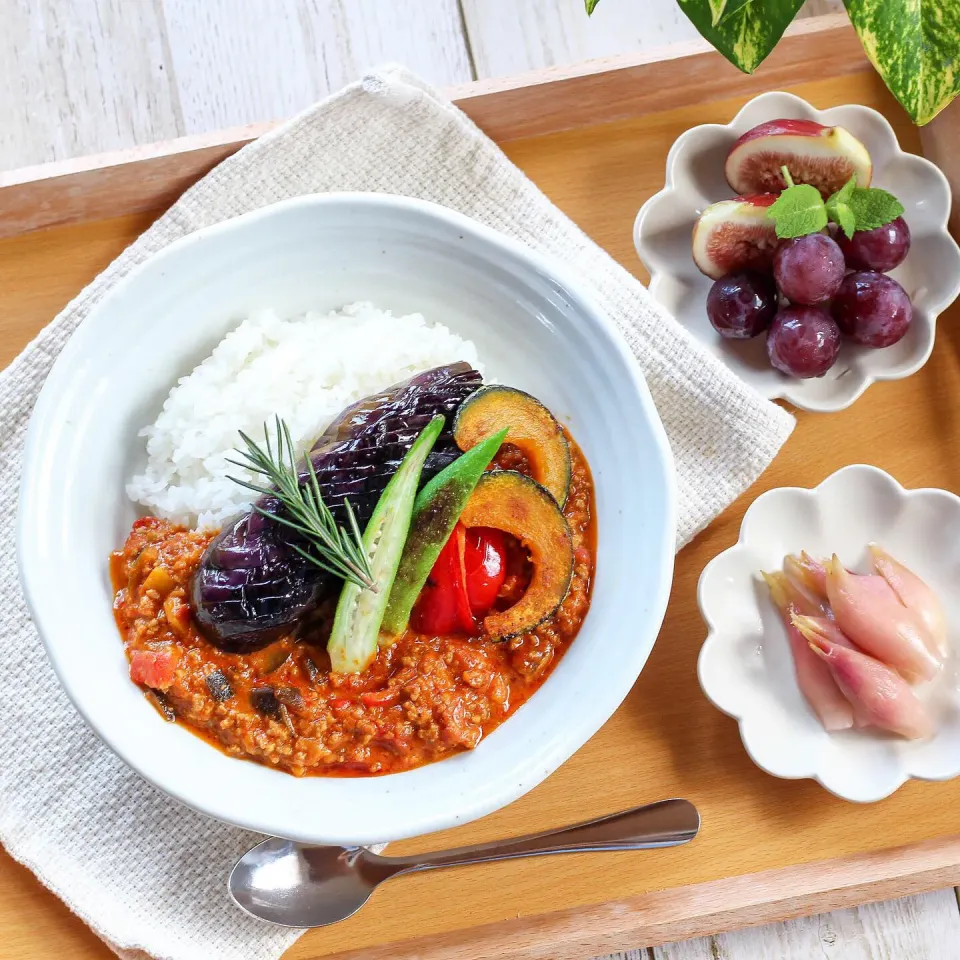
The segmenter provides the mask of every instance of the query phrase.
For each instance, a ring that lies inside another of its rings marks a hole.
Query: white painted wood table
[[[581,0],[155,0],[0,0],[0,170],[30,165],[254,122],[283,118],[357,77],[366,68],[388,60],[403,62],[431,82],[445,85],[666,45],[697,35],[672,0],[602,0],[592,20],[585,17]],[[956,960],[960,955],[960,914],[953,889],[913,898],[619,955],[626,960],[836,960]],[[841,0],[808,0],[805,15],[842,9]]]

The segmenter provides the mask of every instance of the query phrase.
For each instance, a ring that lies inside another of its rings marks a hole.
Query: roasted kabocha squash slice
[[[483,632],[491,638],[505,640],[529,631],[548,618],[557,610],[567,594],[573,573],[574,555],[572,536],[567,522],[551,493],[533,479],[519,472],[496,470],[483,474],[459,518],[466,527],[493,527],[515,536],[529,552],[533,568],[530,583],[523,596],[510,608],[488,614],[483,621]]]
[[[523,391],[500,385],[490,385],[481,388],[466,398],[458,410],[454,424],[454,439],[461,450],[467,450],[501,430],[507,428],[506,442],[519,448],[529,462],[533,478],[548,490],[560,507],[564,506],[570,485],[571,461],[569,446],[559,423],[548,409],[536,399]]]

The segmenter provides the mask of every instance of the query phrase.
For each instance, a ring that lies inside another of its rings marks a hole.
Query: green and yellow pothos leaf
[[[930,121],[960,93],[960,0],[843,0],[869,58],[889,88],[917,124],[922,125]],[[747,73],[753,72],[773,49],[803,4],[803,0],[677,0],[678,4],[700,33],[735,66]],[[584,0],[588,15],[593,12],[599,0]]]
[[[960,92],[960,0],[845,0],[846,8],[869,58],[891,91],[919,126],[929,122]]]
[[[773,49],[803,4],[804,0],[718,0],[678,0],[679,6],[698,30],[718,51],[743,72],[752,73]]]
[[[721,20],[734,14],[742,7],[749,3],[755,2],[755,0],[708,0],[712,15],[712,24],[715,28]]]

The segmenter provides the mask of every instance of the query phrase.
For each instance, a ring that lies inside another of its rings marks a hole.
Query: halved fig
[[[693,259],[700,270],[714,281],[732,272],[747,269],[769,272],[772,268],[773,257],[780,242],[776,235],[775,222],[767,216],[768,208],[778,199],[774,193],[739,197],[715,203],[705,209],[695,224],[692,241]]]
[[[825,198],[842,187],[856,173],[858,186],[869,187],[872,175],[872,162],[866,147],[843,127],[828,127],[811,120],[779,119],[758,125],[739,138],[728,155],[725,168],[726,179],[732,188],[741,194],[779,192],[787,187],[780,168],[786,165],[795,183],[813,184]]]

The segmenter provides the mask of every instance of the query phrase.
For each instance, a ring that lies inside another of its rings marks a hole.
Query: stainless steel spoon
[[[688,800],[672,799],[632,809],[568,827],[502,841],[403,857],[379,856],[360,846],[311,846],[277,838],[267,839],[250,850],[237,862],[229,878],[229,890],[236,903],[251,915],[277,924],[294,927],[320,927],[348,918],[364,904],[378,884],[400,874],[453,866],[549,854],[646,849],[680,845],[694,839],[701,825],[698,811]]]

